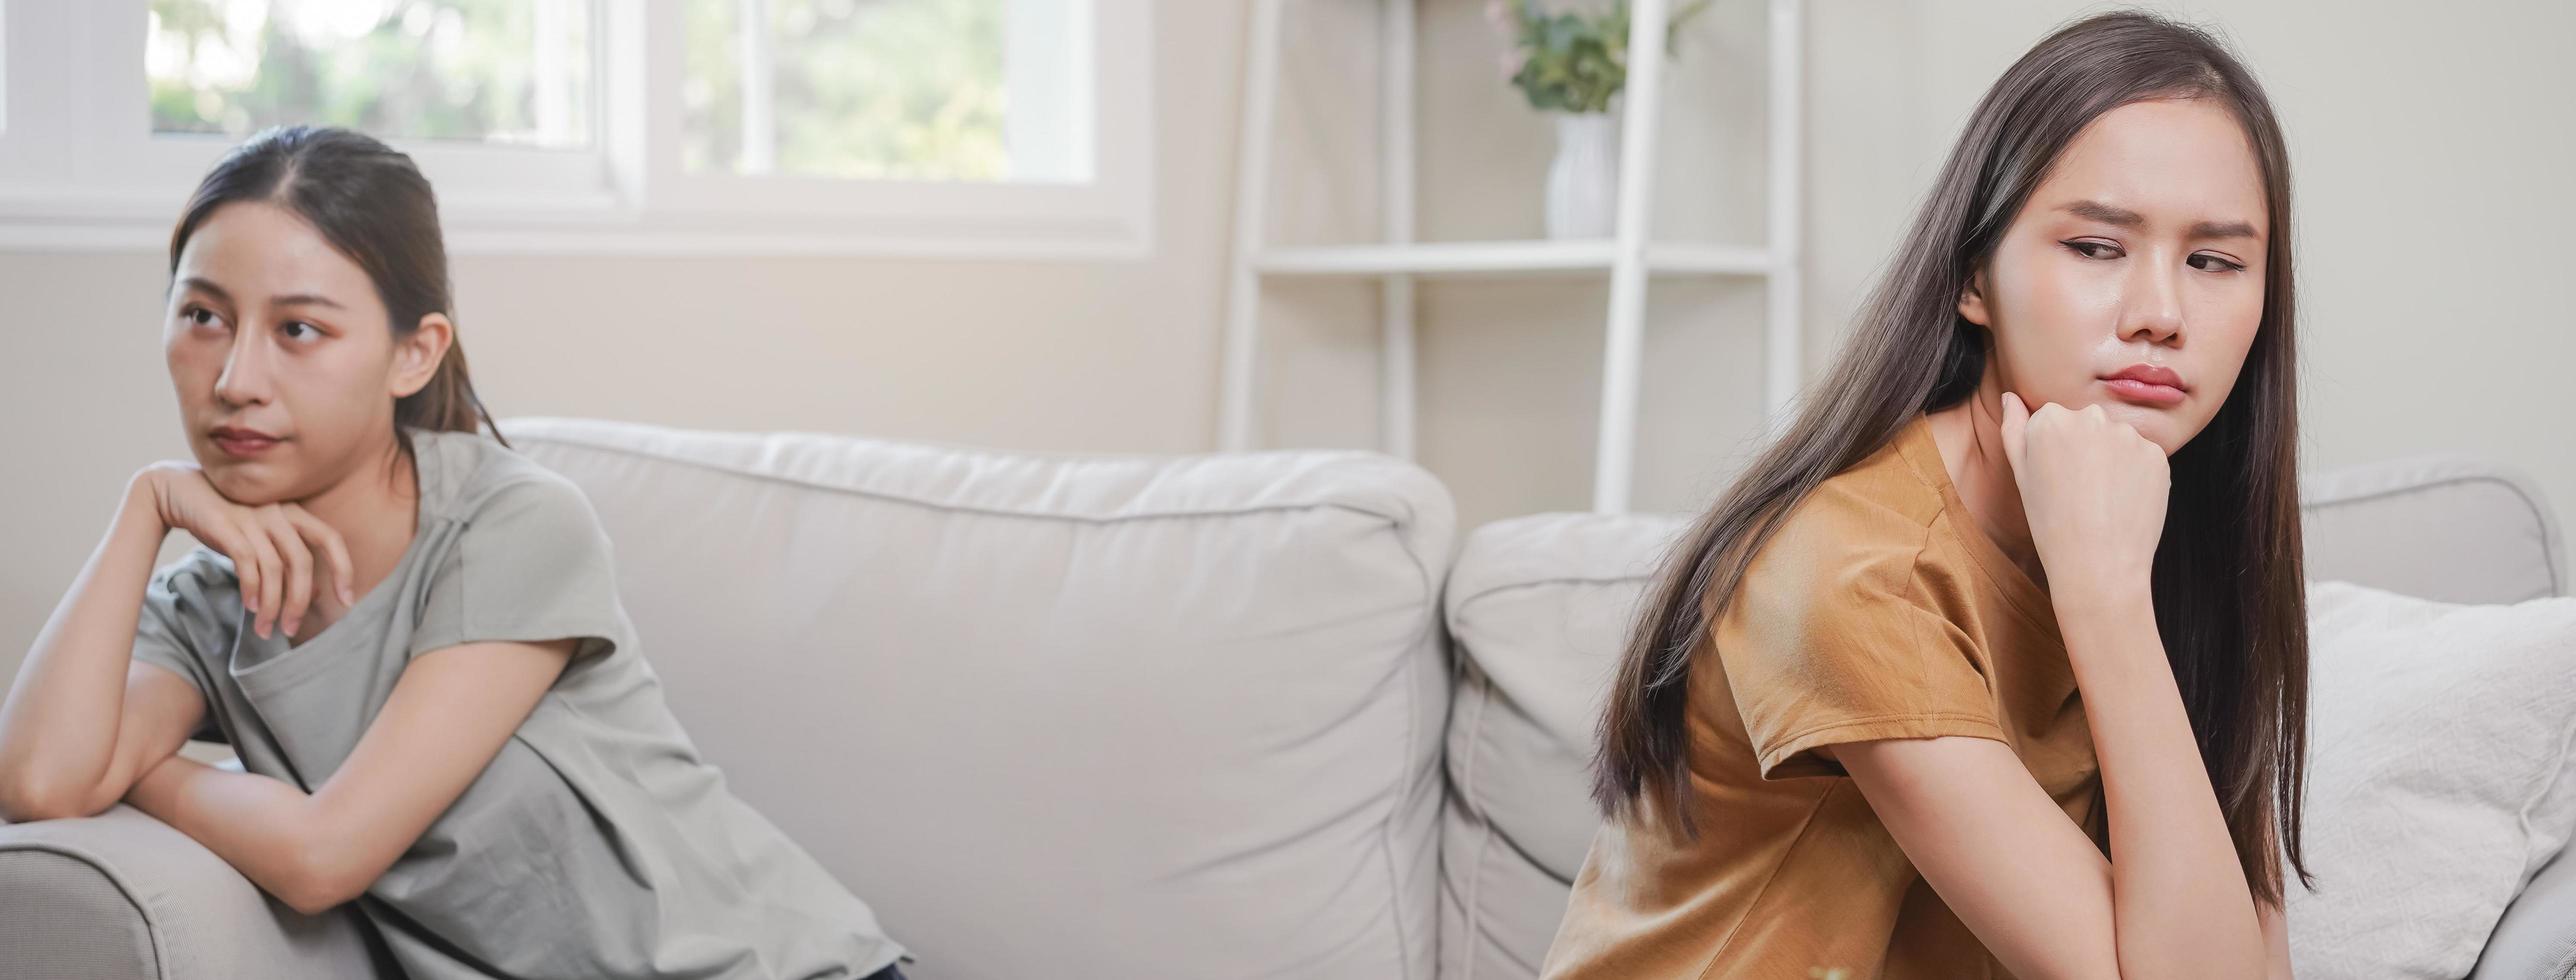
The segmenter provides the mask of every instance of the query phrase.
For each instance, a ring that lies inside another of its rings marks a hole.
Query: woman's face
[[[1991,259],[1961,295],[1960,315],[1991,330],[2000,389],[2016,392],[2033,410],[2050,402],[2077,409],[2097,404],[2173,454],[2204,428],[2227,399],[2257,331],[2264,307],[2269,220],[2261,172],[2243,128],[2223,106],[2199,99],[2134,102],[2102,114],[2077,135],[2013,221]],[[2170,371],[2165,384],[2128,382],[2113,377],[2139,364]]]
[[[421,365],[424,345],[444,353],[444,318],[425,317],[424,328],[398,341],[392,334],[386,310],[367,273],[295,213],[264,201],[220,205],[190,236],[177,262],[165,323],[166,355],[192,451],[212,484],[230,500],[251,505],[311,498],[392,448],[394,399],[420,389],[437,363],[434,353]]]

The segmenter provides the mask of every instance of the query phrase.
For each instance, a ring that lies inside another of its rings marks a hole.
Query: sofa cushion
[[[2576,719],[2576,598],[2550,597],[2509,605],[2463,605],[2432,601],[2341,582],[2321,582],[2309,588],[2311,660],[2310,759],[2303,847],[2315,888],[2289,887],[2286,908],[2294,963],[2302,975],[2449,978],[2467,975],[2514,894],[2567,842],[2576,804],[2565,780]]]
[[[2567,926],[2576,922],[2576,858],[2562,850],[2560,855],[2542,868],[2515,898],[2490,936],[2467,980],[2568,980],[2576,977],[2576,937]]]
[[[675,712],[736,793],[776,822],[874,907],[888,930],[920,958],[906,971],[937,980],[1075,975],[1431,977],[1436,939],[1438,759],[1448,697],[1437,597],[1454,531],[1447,492],[1422,469],[1373,453],[1303,452],[1177,457],[1043,457],[800,434],[727,435],[593,421],[520,419],[501,424],[505,437],[584,488],[613,540],[623,596]]]
[[[1669,515],[1546,514],[1487,524],[1469,537],[1452,572],[1446,600],[1448,625],[1460,652],[1447,758],[1451,797],[1443,823],[1442,979],[1489,980],[1535,976],[1561,919],[1571,881],[1582,864],[1599,819],[1588,801],[1588,770],[1597,712],[1634,610],[1658,559],[1685,527],[1682,518]]]

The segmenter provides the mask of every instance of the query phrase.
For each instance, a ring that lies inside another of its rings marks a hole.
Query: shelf
[[[1268,276],[1500,276],[1520,274],[1606,274],[1611,270],[1617,246],[1613,240],[1546,240],[1313,246],[1273,248],[1262,251],[1252,262],[1254,271]],[[1772,255],[1762,248],[1684,243],[1651,243],[1646,246],[1645,269],[1654,275],[1767,276],[1775,269]]]
[[[1763,284],[1764,398],[1776,434],[1800,381],[1802,304],[1801,183],[1805,137],[1803,0],[1767,0],[1767,91],[1763,119],[1765,214],[1757,245],[1655,239],[1657,156],[1670,15],[1681,0],[1629,0],[1627,98],[1621,109],[1616,232],[1591,239],[1421,242],[1417,222],[1416,83],[1418,0],[1377,0],[1377,230],[1351,232],[1361,243],[1289,247],[1269,244],[1274,130],[1283,76],[1280,57],[1294,33],[1284,26],[1287,8],[1311,6],[1311,0],[1249,0],[1252,12],[1238,120],[1234,213],[1222,342],[1218,443],[1225,450],[1253,448],[1262,371],[1264,286],[1283,278],[1377,281],[1380,445],[1388,453],[1410,459],[1415,448],[1419,279],[1584,276],[1606,281],[1599,410],[1593,454],[1593,508],[1607,514],[1627,511],[1632,491],[1645,350],[1644,325],[1649,285],[1680,277],[1745,277]],[[1347,51],[1345,62],[1367,60]]]

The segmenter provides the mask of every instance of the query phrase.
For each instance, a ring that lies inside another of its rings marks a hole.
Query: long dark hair
[[[1977,391],[1989,337],[1956,311],[1960,294],[2064,148],[2086,124],[2117,106],[2153,98],[2202,98],[2228,108],[2243,126],[2259,163],[2270,217],[2264,310],[2242,373],[2207,429],[2170,457],[2171,493],[2151,576],[2156,619],[2204,761],[2253,895],[2270,904],[2281,900],[2280,849],[2312,888],[2300,851],[2300,797],[2304,781],[2307,650],[2296,468],[2296,403],[2290,185],[2285,146],[2271,106],[2256,80],[2217,40],[2194,28],[2136,11],[2083,19],[2052,34],[2015,63],[1983,97],[1833,368],[1814,389],[1785,433],[1762,453],[1675,546],[1630,635],[1600,725],[1593,797],[1612,819],[1646,806],[1672,816],[1685,834],[1696,834],[1690,816],[1687,719],[1689,667],[1754,556],[1794,506],[1823,481],[1886,446],[1916,414],[1956,405]]]
[[[225,154],[206,175],[190,199],[170,241],[171,274],[175,276],[182,251],[193,233],[221,206],[242,200],[281,205],[307,222],[367,273],[387,312],[397,340],[417,330],[423,317],[435,313],[454,319],[451,283],[433,189],[409,157],[366,135],[341,128],[298,125],[264,129]],[[397,444],[409,453],[408,429],[500,433],[472,385],[461,340],[453,339],[429,383],[395,402]]]

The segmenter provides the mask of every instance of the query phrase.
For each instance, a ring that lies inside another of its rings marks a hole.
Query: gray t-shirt
[[[178,672],[207,697],[210,730],[232,744],[247,770],[315,791],[347,757],[415,655],[466,642],[581,640],[567,668],[484,772],[355,903],[411,980],[482,978],[862,978],[906,956],[882,931],[871,910],[771,823],[726,790],[720,771],[702,759],[669,710],[618,597],[609,542],[582,492],[571,482],[480,434],[414,431],[419,491],[417,533],[394,572],[321,633],[291,648],[280,630],[263,639],[250,631],[231,561],[203,548],[154,574],[144,603],[133,658]]]

